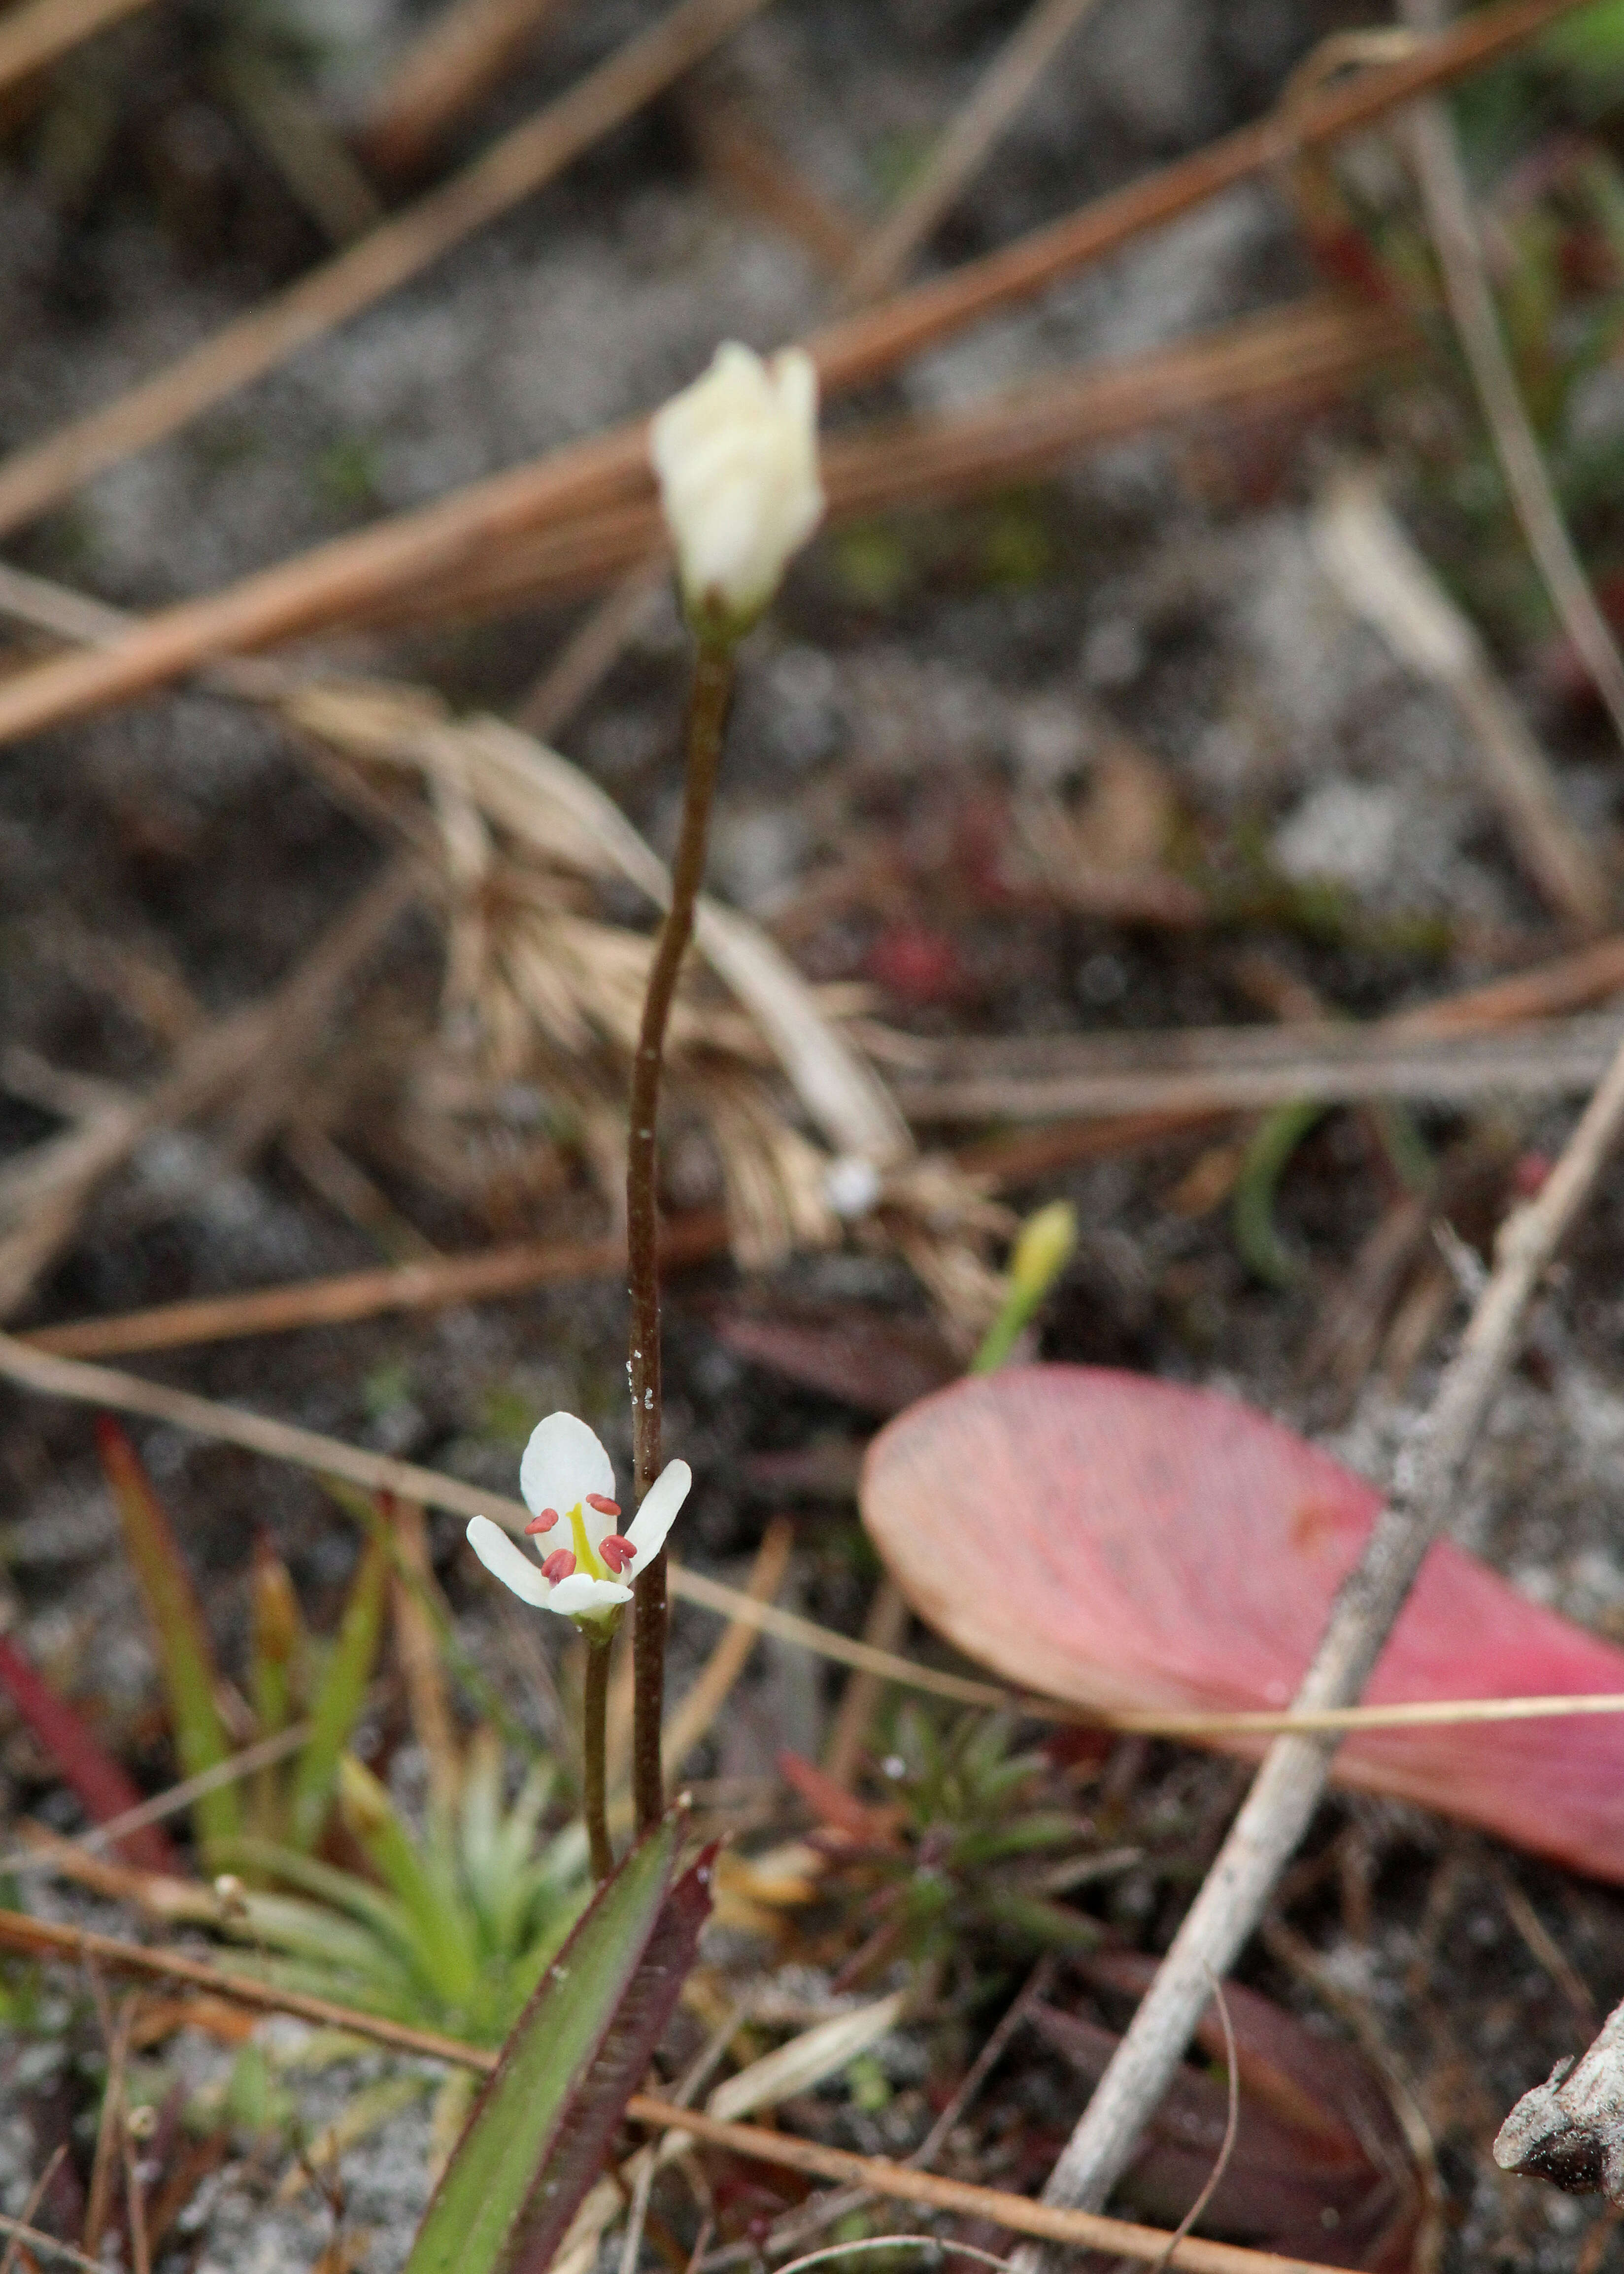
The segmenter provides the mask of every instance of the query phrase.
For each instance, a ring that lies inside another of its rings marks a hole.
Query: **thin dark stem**
[[[590,1865],[594,1879],[601,1885],[614,1870],[614,1858],[608,1832],[606,1780],[606,1721],[611,1648],[609,1640],[599,1642],[588,1636],[583,1702],[583,1812],[589,1841]]]
[[[631,1316],[629,1369],[636,1494],[640,1503],[660,1471],[662,1409],[656,1156],[658,1102],[665,1031],[683,957],[692,935],[695,905],[703,879],[709,820],[733,681],[733,644],[702,638],[698,647],[688,712],[686,783],[680,840],[673,866],[672,899],[650,976],[632,1077],[628,1175],[628,1248]],[[638,1827],[645,1831],[658,1821],[665,1803],[660,1751],[667,1601],[665,1557],[663,1551],[635,1581],[634,1788]]]

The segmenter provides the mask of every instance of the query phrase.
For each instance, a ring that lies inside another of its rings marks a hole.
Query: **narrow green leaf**
[[[452,2005],[470,1999],[477,1986],[480,1968],[471,1912],[461,1900],[453,1868],[437,1871],[432,1849],[419,1850],[402,1821],[385,1787],[351,1755],[341,1759],[339,1776],[341,1812],[347,1828],[354,1834],[396,1899],[410,1925],[420,1967],[442,1999]]]
[[[1316,1100],[1303,1100],[1275,1108],[1261,1122],[1248,1146],[1231,1204],[1232,1233],[1244,1261],[1262,1284],[1284,1291],[1301,1276],[1300,1265],[1282,1239],[1274,1217],[1278,1188],[1296,1151],[1325,1114],[1327,1108]]]
[[[325,1915],[346,1932],[334,1914],[345,1911],[360,1923],[377,1944],[390,1948],[404,1965],[415,1964],[416,1952],[410,1920],[397,1899],[369,1880],[281,1844],[244,1837],[222,1846],[220,1860],[228,1866],[297,1888],[315,1900],[308,1907],[312,1915]],[[250,1919],[261,1898],[252,1894],[248,1898]]]
[[[520,2018],[431,2202],[404,2274],[545,2274],[578,2205],[593,2182],[631,2094],[636,2090],[696,1952],[699,1931],[709,1911],[712,1850],[673,1886],[670,1880],[681,1826],[671,1818],[638,1844],[600,1889]]]
[[[289,1835],[292,1845],[307,1852],[315,1847],[326,1823],[337,1781],[340,1759],[348,1746],[363,1705],[377,1653],[389,1558],[387,1547],[374,1536],[365,1547],[347,1600],[336,1640],[314,1702],[312,1735],[297,1760],[290,1805]]]
[[[394,1570],[433,1628],[448,1668],[484,1719],[494,1724],[509,1747],[528,1761],[538,1758],[538,1744],[496,1687],[488,1682],[461,1642],[444,1603],[402,1551],[398,1538],[373,1496],[338,1479],[324,1476],[320,1480],[330,1497],[387,1549]]]
[[[99,1453],[120,1517],[124,1540],[154,1636],[160,1671],[183,1775],[188,1778],[227,1761],[233,1749],[216,1703],[218,1674],[206,1622],[169,1519],[127,1434],[110,1416],[101,1415],[96,1422]],[[194,1828],[206,1856],[214,1843],[237,1835],[242,1823],[240,1793],[229,1784],[202,1796],[192,1803]]]
[[[306,1652],[304,1629],[289,1572],[267,1537],[262,1534],[256,1543],[251,1581],[249,1692],[261,1738],[279,1733],[295,1719],[298,1679]],[[283,1764],[271,1764],[258,1772],[249,1790],[249,1814],[257,1835],[267,1840],[275,1840],[285,1827],[288,1773]]]

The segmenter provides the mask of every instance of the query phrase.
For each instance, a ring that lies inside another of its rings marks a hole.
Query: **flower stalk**
[[[608,1829],[606,1766],[606,1721],[613,1637],[608,1632],[601,1637],[587,1634],[583,1696],[583,1811],[593,1879],[601,1885],[614,1870],[614,1858]]]
[[[708,372],[665,406],[650,425],[650,452],[676,556],[678,581],[696,649],[686,714],[684,804],[669,904],[650,972],[632,1074],[628,1159],[629,1362],[635,1484],[641,1501],[660,1472],[662,1414],[660,1296],[658,1259],[658,1118],[665,1035],[703,874],[708,830],[733,684],[736,646],[778,592],[788,560],[813,532],[824,509],[816,447],[816,370],[803,350],[788,350],[766,362],[736,342],[719,348]],[[660,1553],[640,1563],[635,1576],[633,1788],[639,1831],[658,1824],[665,1808],[660,1744],[668,1600],[665,1557]]]
[[[734,642],[723,629],[700,635],[688,697],[684,802],[670,903],[650,976],[633,1071],[628,1161],[628,1250],[631,1320],[629,1363],[635,1487],[641,1499],[660,1471],[662,1412],[660,1291],[658,1253],[657,1140],[665,1039],[683,958],[692,937],[695,907],[703,879],[710,818],[734,680]],[[644,1831],[658,1820],[665,1806],[660,1745],[668,1604],[665,1559],[663,1552],[638,1574],[635,1584],[633,1782],[637,1824]]]

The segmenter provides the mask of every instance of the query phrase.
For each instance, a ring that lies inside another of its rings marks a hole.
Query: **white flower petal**
[[[633,1600],[630,1588],[577,1573],[562,1580],[551,1589],[545,1607],[562,1615],[573,1616],[613,1608]]]
[[[691,1487],[692,1475],[688,1464],[679,1459],[667,1465],[650,1489],[625,1535],[637,1553],[630,1569],[634,1576],[658,1553]]]
[[[545,1418],[532,1433],[521,1464],[520,1486],[523,1499],[534,1516],[551,1507],[563,1517],[593,1494],[614,1498],[614,1475],[609,1456],[593,1431],[575,1415],[560,1410]],[[548,1538],[548,1547],[560,1544]]]
[[[496,1577],[524,1600],[538,1608],[547,1603],[553,1592],[538,1563],[492,1521],[481,1517],[474,1517],[467,1526],[467,1540],[482,1563]]]
[[[767,363],[735,342],[719,347],[708,372],[664,407],[650,425],[650,453],[660,486],[664,513],[674,540],[682,586],[690,607],[718,603],[741,622],[750,621],[773,596],[790,557],[815,530],[825,506],[818,472],[816,369],[802,350],[786,350]]]

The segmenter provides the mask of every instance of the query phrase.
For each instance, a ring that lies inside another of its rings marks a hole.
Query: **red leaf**
[[[894,1808],[873,1808],[863,1803],[816,1765],[786,1748],[777,1756],[778,1772],[814,1812],[820,1825],[853,1841],[882,1847],[892,1846],[902,1811]]]
[[[1379,1491],[1280,1425],[1218,1394],[1101,1369],[1042,1366],[967,1379],[898,1416],[871,1445],[860,1491],[864,1520],[913,1608],[967,1653],[1013,1683],[1084,1705],[1181,1710],[1276,1709],[1288,1704],[1315,1647],[1336,1588],[1354,1562],[1382,1502]],[[1339,1778],[1454,1815],[1599,1877],[1624,1881],[1624,1717],[1598,1716],[1363,1734],[1346,1742],[1335,1758]],[[1433,1548],[1365,1694],[1371,1702],[1624,1691],[1624,1653],[1522,1595],[1481,1562],[1445,1541]],[[1237,1741],[1225,1749],[1256,1753],[1262,1745]]]
[[[120,1766],[109,1756],[78,1712],[59,1697],[12,1642],[0,1636],[0,1684],[33,1734],[95,1823],[107,1823],[140,1804],[144,1797]],[[150,1826],[127,1834],[116,1843],[118,1851],[132,1865],[166,1874],[177,1874],[183,1869],[173,1848],[159,1826]]]
[[[1361,2055],[1349,2046],[1313,2037],[1294,2017],[1256,1992],[1228,1984],[1224,1992],[1236,2038],[1240,2106],[1234,2153],[1201,2221],[1201,2228],[1318,2263],[1400,2273],[1410,2265],[1419,2195],[1406,2144],[1380,2082]],[[1158,2222],[1177,2223],[1205,2183],[1222,2144],[1227,2120],[1227,2082],[1182,2064],[1148,2127],[1124,2183],[1131,2202]],[[1097,2082],[1119,2040],[1098,2024],[1040,2004],[1029,2014],[1038,2032],[1091,2082]],[[1222,2063],[1226,2048],[1214,2009],[1201,2030],[1202,2049]],[[1259,2089],[1258,2069],[1275,2079],[1288,2069],[1304,2080],[1287,2095]],[[1155,1970],[1153,1962],[1127,1961],[1142,1989]]]

